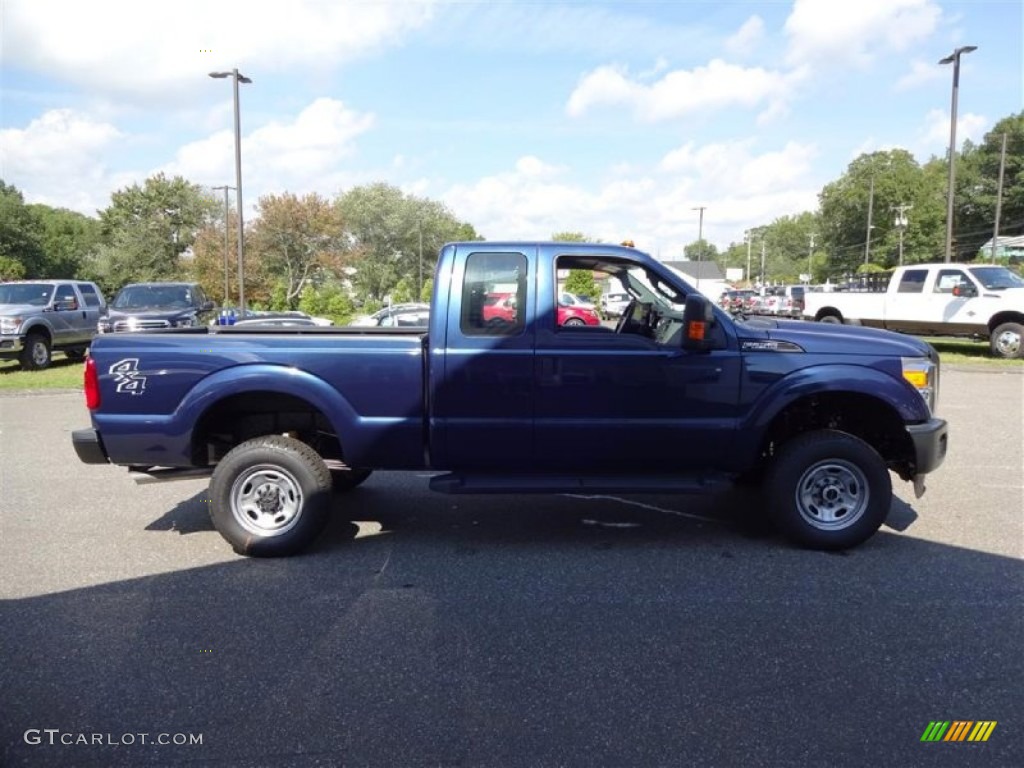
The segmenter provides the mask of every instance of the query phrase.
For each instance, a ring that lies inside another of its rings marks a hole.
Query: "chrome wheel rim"
[[[48,355],[45,342],[37,341],[32,345],[32,359],[35,365],[40,366],[47,364]]]
[[[303,500],[301,489],[295,477],[279,467],[268,465],[253,467],[240,475],[233,483],[230,494],[232,515],[238,524],[252,534],[263,537],[280,535],[291,529],[298,522]]]
[[[796,486],[795,501],[802,519],[816,529],[827,531],[841,530],[849,527],[862,517],[869,503],[870,495],[867,480],[863,472],[855,465],[845,461],[833,459],[816,463],[804,472]]]
[[[1021,334],[1007,330],[999,334],[996,340],[996,346],[1001,355],[1008,357],[1016,356],[1019,352],[1021,347]]]

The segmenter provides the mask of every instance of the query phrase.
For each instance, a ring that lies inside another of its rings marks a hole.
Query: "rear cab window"
[[[525,312],[527,260],[522,253],[471,253],[467,258],[462,293],[460,327],[462,333],[468,336],[509,336],[521,334],[525,327]]]
[[[928,273],[928,269],[914,269],[907,270],[902,274],[898,288],[898,293],[922,293]]]

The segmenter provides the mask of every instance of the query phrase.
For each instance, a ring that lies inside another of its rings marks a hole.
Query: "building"
[[[994,255],[992,249],[993,239],[989,239],[979,250],[977,259],[981,261],[990,261],[1008,263],[1019,263],[1024,262],[1024,236],[1000,236],[996,240],[996,246]]]
[[[710,261],[662,261],[663,264],[696,288],[704,295],[714,301],[718,300],[722,293],[731,288],[717,263]]]

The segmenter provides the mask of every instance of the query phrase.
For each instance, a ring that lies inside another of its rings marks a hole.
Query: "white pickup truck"
[[[994,265],[941,263],[902,266],[895,270],[884,293],[838,291],[819,293],[806,292],[802,315],[804,319],[826,322],[855,324],[920,335],[969,337],[988,339],[993,355],[1003,358],[1023,358],[1024,351],[1024,279],[1005,267]]]

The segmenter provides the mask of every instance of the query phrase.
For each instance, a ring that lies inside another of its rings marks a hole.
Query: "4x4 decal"
[[[138,372],[138,358],[129,358],[117,362],[110,366],[109,373],[114,376],[117,383],[116,393],[128,393],[132,395],[138,395],[143,394],[147,378]]]

